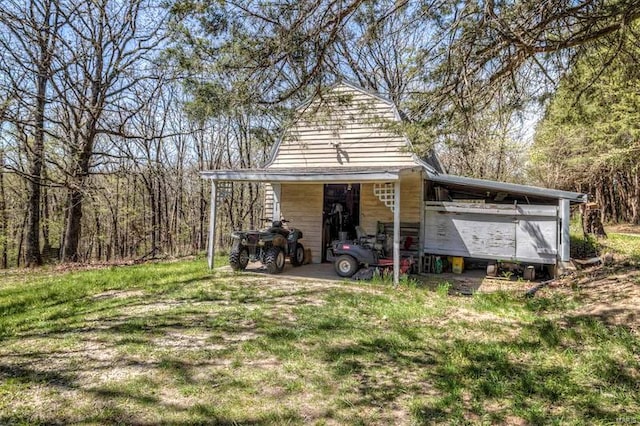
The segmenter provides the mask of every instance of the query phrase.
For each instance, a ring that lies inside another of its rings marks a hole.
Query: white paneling
[[[416,164],[410,151],[406,138],[391,126],[398,121],[394,106],[372,95],[367,94],[346,85],[339,85],[319,99],[300,111],[300,116],[296,123],[289,128],[282,139],[270,168],[370,166],[410,166]]]
[[[290,221],[289,226],[300,229],[303,233],[302,245],[311,250],[313,264],[321,262],[322,230],[322,212],[324,185],[320,184],[281,184],[281,211],[282,217]]]
[[[523,206],[428,202],[425,206],[424,239],[424,248],[427,253],[468,257],[496,260],[505,260],[552,264],[556,262],[557,248],[557,208],[553,206]]]
[[[539,258],[547,260],[542,263],[553,263],[557,253],[557,249],[556,245],[557,239],[557,221],[555,217],[533,216],[516,218],[517,227],[516,228],[516,259],[532,259]]]

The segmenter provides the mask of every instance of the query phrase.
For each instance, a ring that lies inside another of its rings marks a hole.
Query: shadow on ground
[[[189,279],[168,283],[153,293],[109,293],[109,297],[89,295],[74,301],[65,299],[44,306],[42,323],[22,324],[18,335],[5,335],[0,360],[0,423],[203,424],[303,424],[315,421],[334,423],[422,424],[468,422],[549,424],[560,418],[579,423],[614,423],[627,412],[633,417],[638,409],[640,340],[629,328],[612,326],[597,316],[576,313],[561,303],[493,297],[493,302],[525,311],[518,318],[484,317],[478,321],[452,316],[450,311],[474,308],[470,299],[384,288],[376,293],[364,292],[358,287],[326,285],[299,279],[280,286],[282,277],[247,279],[230,274],[213,280]],[[23,306],[18,303],[8,315],[24,315]]]

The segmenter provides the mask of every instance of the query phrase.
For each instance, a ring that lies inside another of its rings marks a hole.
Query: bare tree
[[[5,173],[4,146],[4,141],[0,140],[0,248],[0,267],[4,269],[8,268],[8,246],[9,240],[7,232],[8,228],[8,218],[4,177]],[[3,104],[0,104],[0,129],[3,127],[6,113],[9,103],[5,101]]]
[[[25,141],[25,147],[29,155],[29,168],[26,176],[29,181],[29,192],[27,208],[28,215],[27,224],[26,259],[27,265],[38,265],[42,263],[40,248],[40,207],[45,138],[45,115],[49,97],[48,88],[55,72],[53,66],[61,29],[64,24],[64,17],[59,0],[31,0],[24,2],[7,0],[0,11],[0,24],[1,28],[0,45],[7,56],[5,64],[13,68],[4,70],[4,75],[13,87],[12,92],[13,96],[29,108],[30,115],[23,124],[29,128],[30,141]]]
[[[121,116],[114,111],[121,109],[129,111],[128,94],[135,90],[142,82],[156,77],[153,60],[162,40],[163,17],[145,0],[100,0],[95,2],[78,2],[69,20],[68,31],[64,48],[69,64],[55,82],[55,89],[64,112],[60,121],[56,123],[65,132],[64,144],[69,160],[65,165],[68,190],[66,226],[63,249],[63,259],[73,261],[78,260],[78,247],[82,231],[83,202],[87,183],[93,164],[95,150],[101,135],[117,132],[122,123],[112,121]]]
[[[390,0],[377,2],[377,6],[361,7],[355,15],[354,19],[344,26],[336,43],[329,60],[330,68],[334,74],[341,75],[354,80],[362,87],[386,95],[399,108],[405,103],[410,92],[418,88],[420,75],[418,52],[429,44],[429,39],[425,37],[423,29],[424,20],[419,7]]]

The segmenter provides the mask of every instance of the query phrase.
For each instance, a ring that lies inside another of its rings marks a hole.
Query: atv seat
[[[282,227],[282,222],[280,221],[273,221],[272,225],[268,230],[269,233],[277,233],[283,236],[283,237],[287,238],[290,232],[289,230]]]
[[[290,232],[290,231],[284,228],[283,228],[271,227],[273,228],[269,228],[268,232],[273,233],[277,233],[281,235],[286,238],[289,236]]]

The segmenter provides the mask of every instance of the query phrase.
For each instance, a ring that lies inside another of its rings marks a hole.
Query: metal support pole
[[[559,199],[559,213],[561,226],[560,235],[560,261],[564,262],[568,262],[570,259],[570,201],[565,199]]]
[[[420,203],[420,225],[418,239],[418,252],[417,256],[418,266],[418,272],[420,273],[425,272],[422,270],[423,266],[423,261],[425,241],[425,217],[426,213],[424,191],[425,193],[425,173],[423,168],[420,173],[420,193],[419,197]]]
[[[281,220],[281,183],[272,183],[273,203],[273,211],[272,220],[275,221]]]
[[[213,269],[214,264],[215,244],[216,219],[217,181],[212,180],[211,192],[210,211],[209,233],[208,246],[208,257],[207,255],[209,269]]]
[[[393,281],[394,285],[399,285],[400,263],[400,195],[401,185],[399,180],[395,182],[394,189],[394,228],[393,251],[393,264],[394,272]]]

